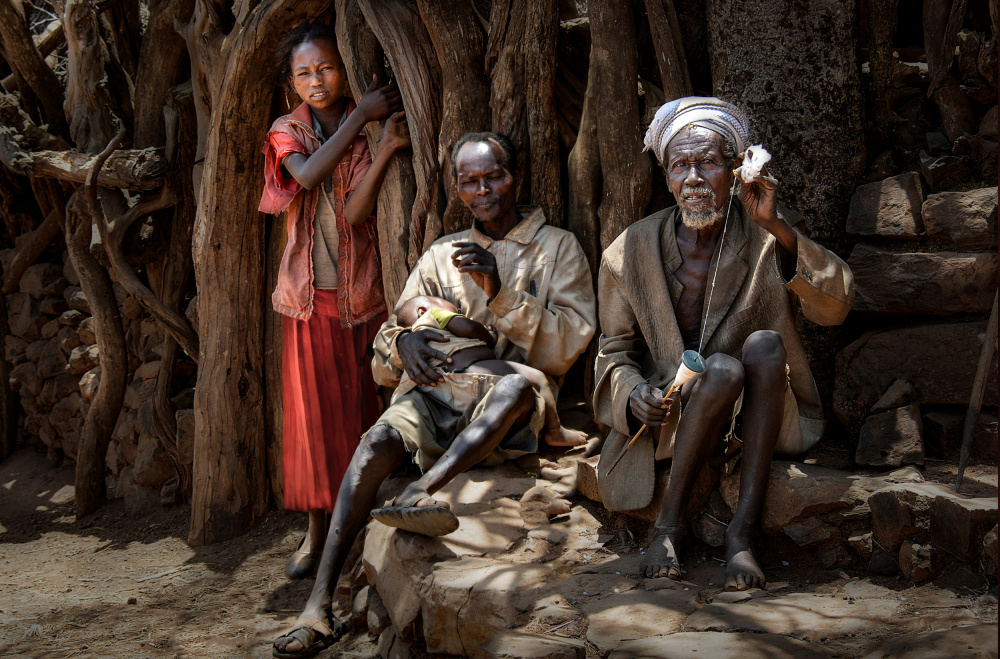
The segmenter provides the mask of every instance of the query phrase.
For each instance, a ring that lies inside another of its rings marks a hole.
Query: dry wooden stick
[[[960,461],[956,483],[956,492],[960,491],[964,474],[970,455],[974,427],[978,416],[984,394],[989,370],[997,343],[998,320],[997,315],[998,298],[996,293],[989,321],[971,394],[970,402],[965,421]]]

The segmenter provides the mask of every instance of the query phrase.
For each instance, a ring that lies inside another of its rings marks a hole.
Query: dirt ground
[[[289,582],[283,575],[285,561],[305,529],[304,515],[272,513],[260,526],[244,537],[212,547],[192,550],[185,542],[189,508],[153,509],[140,519],[127,517],[122,500],[113,501],[91,518],[77,523],[72,502],[73,466],[53,467],[42,454],[24,448],[0,464],[0,657],[93,658],[203,658],[270,657],[270,641],[294,620],[312,582]],[[920,620],[919,612],[934,608],[935,625],[995,623],[997,618],[996,592],[976,592],[956,586],[954,592],[960,599],[939,608],[932,603],[948,592],[931,585],[919,588],[894,580],[881,580],[905,602],[912,620],[869,631],[857,651],[880,638],[928,628],[931,619]],[[818,592],[867,575],[798,567],[793,564],[768,575],[790,591]],[[360,659],[377,656],[375,639],[358,631],[320,656]],[[701,565],[693,567],[687,579],[710,584],[718,569],[710,557]],[[559,633],[583,636],[587,631],[570,626]],[[637,551],[639,546],[615,548],[619,553]],[[846,646],[844,656],[856,655]]]

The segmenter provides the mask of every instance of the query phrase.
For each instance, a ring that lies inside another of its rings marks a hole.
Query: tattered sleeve
[[[600,314],[601,336],[599,340],[599,349],[595,362],[595,380],[594,403],[595,415],[600,422],[613,428],[624,435],[630,435],[627,415],[629,396],[636,385],[646,381],[641,372],[639,364],[642,355],[648,350],[632,308],[618,279],[604,259],[599,272],[598,295],[600,302]]]
[[[288,133],[273,127],[268,134],[263,150],[265,158],[265,184],[258,211],[270,214],[278,214],[285,210],[301,187],[293,177],[284,175],[280,165],[283,158],[289,154],[294,152],[308,155],[304,146],[294,137]]]
[[[572,234],[563,234],[555,245],[548,296],[544,303],[528,291],[516,291],[504,286],[488,307],[497,316],[496,327],[499,332],[524,351],[527,363],[549,375],[559,377],[566,373],[578,357],[587,347],[596,330],[596,309],[591,272],[581,247]]]
[[[790,254],[785,253],[776,243],[776,259],[786,287],[799,297],[804,316],[816,324],[827,326],[841,324],[851,309],[855,298],[853,275],[848,265],[834,253],[811,240],[796,230],[797,236],[797,253],[795,257],[794,271],[792,271]]]

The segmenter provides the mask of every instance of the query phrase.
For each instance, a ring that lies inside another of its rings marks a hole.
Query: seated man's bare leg
[[[386,425],[375,425],[363,438],[352,459],[339,490],[313,588],[305,608],[292,629],[312,629],[315,619],[331,625],[329,610],[333,590],[356,537],[365,524],[372,508],[380,485],[388,475],[409,461],[409,455],[397,431]],[[287,634],[274,641],[274,648],[281,653],[295,655],[308,649],[301,641]],[[322,642],[316,631],[312,630],[307,634],[314,643]]]
[[[759,523],[765,496],[772,456],[782,423],[784,394],[786,383],[786,354],[780,334],[769,330],[754,332],[744,344],[743,361],[745,384],[743,407],[743,451],[740,481],[740,495],[737,509],[726,533],[727,551],[726,590],[741,590],[764,586],[767,581],[751,550],[751,538]]]
[[[428,497],[439,490],[456,476],[486,458],[500,443],[511,429],[525,425],[530,419],[535,401],[531,383],[525,378],[517,374],[507,375],[494,386],[490,393],[490,403],[479,417],[459,433],[451,445],[432,467],[419,479],[407,487],[396,499],[397,503],[411,500],[422,495]]]
[[[706,371],[689,381],[681,388],[684,412],[676,433],[673,455],[667,488],[664,494],[659,516],[653,530],[654,537],[640,566],[644,577],[651,578],[666,576],[676,580],[681,578],[680,547],[686,523],[685,517],[690,491],[702,467],[718,442],[724,426],[730,420],[732,408],[739,396],[743,382],[743,369],[738,361],[724,354],[716,354],[706,359]]]
[[[511,373],[516,373],[526,377],[537,392],[541,395],[545,402],[544,439],[548,445],[566,447],[586,445],[588,438],[587,434],[581,431],[566,428],[562,426],[558,413],[557,404],[552,387],[543,372],[527,365],[501,360],[487,360],[478,362],[469,367],[465,372],[477,372],[504,375]]]

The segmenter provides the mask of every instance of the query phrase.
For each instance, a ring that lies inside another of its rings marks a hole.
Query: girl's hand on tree
[[[357,105],[357,110],[361,112],[366,122],[381,120],[403,109],[400,92],[393,81],[382,87],[377,87],[378,81],[377,76],[373,76],[372,80]]]
[[[393,152],[407,148],[412,144],[410,138],[404,110],[395,113],[389,117],[384,126],[381,140],[379,146],[384,146]]]

